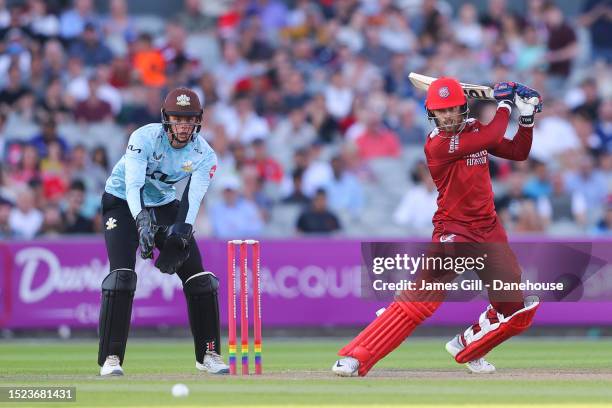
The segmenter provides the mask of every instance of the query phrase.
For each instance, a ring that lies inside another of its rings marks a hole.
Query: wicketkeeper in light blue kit
[[[125,154],[114,167],[107,181],[102,200],[103,221],[105,226],[105,239],[110,265],[110,273],[103,281],[99,328],[100,338],[98,360],[102,376],[123,374],[122,368],[129,330],[132,305],[137,279],[135,271],[136,253],[139,246],[141,258],[153,258],[154,246],[161,251],[154,264],[162,273],[177,274],[182,281],[195,348],[196,369],[215,374],[226,374],[230,370],[220,357],[220,334],[217,292],[218,280],[212,272],[204,271],[199,250],[193,236],[193,225],[202,200],[215,173],[217,162],[216,154],[200,134],[203,110],[198,97],[191,89],[177,88],[167,94],[161,110],[161,122],[143,126],[132,133]],[[177,200],[174,184],[185,178],[189,178],[181,200]]]

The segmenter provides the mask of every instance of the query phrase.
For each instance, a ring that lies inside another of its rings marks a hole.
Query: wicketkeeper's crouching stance
[[[110,274],[102,281],[102,296],[99,326],[99,346],[98,363],[101,367],[100,375],[121,375],[137,278],[135,271],[136,253],[139,246],[142,258],[153,258],[154,246],[161,251],[154,265],[164,273],[177,274],[182,281],[195,348],[196,366],[199,370],[217,374],[229,373],[229,368],[220,358],[220,331],[217,293],[218,281],[214,274],[204,270],[199,250],[193,237],[192,227],[201,203],[216,169],[217,158],[215,152],[199,134],[203,110],[197,95],[187,88],[178,88],[168,93],[161,109],[162,123],[149,124],[134,131],[129,140],[125,154],[115,166],[107,181],[102,201],[103,221],[105,225],[105,239],[110,265]],[[188,176],[188,182],[180,201],[176,200],[175,183]]]
[[[469,112],[466,98],[458,81],[453,78],[440,78],[432,83],[427,92],[426,103],[429,118],[435,122],[436,127],[427,137],[425,152],[428,166],[438,191],[438,209],[433,218],[434,229],[432,241],[442,247],[465,245],[477,248],[482,245],[495,248],[494,257],[489,259],[507,282],[520,282],[521,270],[515,257],[507,244],[507,236],[494,208],[488,160],[488,154],[511,160],[526,160],[531,148],[535,113],[542,109],[540,94],[524,85],[511,82],[500,83],[495,86],[494,95],[498,102],[497,112],[491,122],[486,125],[468,117]],[[331,369],[340,376],[365,376],[376,363],[397,347],[425,320],[437,310],[443,297],[436,293],[419,293],[417,297],[403,292],[394,302],[353,340],[339,351],[340,358]],[[483,358],[490,350],[511,337],[519,334],[529,327],[540,301],[535,297],[523,297],[522,293],[509,293],[506,301],[493,297],[489,289],[490,304],[476,323],[447,343],[445,347],[458,363],[465,363],[471,372],[490,373],[496,369]],[[519,112],[519,129],[512,140],[503,138],[514,106]],[[478,274],[485,282],[497,276]]]

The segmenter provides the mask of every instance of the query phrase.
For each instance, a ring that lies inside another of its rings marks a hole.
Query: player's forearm
[[[193,173],[187,187],[188,190],[183,194],[183,200],[187,200],[188,209],[187,209],[184,222],[193,225],[197,216],[201,203],[207,191],[211,181],[210,168],[208,167],[199,169]],[[181,220],[177,220],[179,223]]]
[[[131,158],[126,158],[125,167],[125,171],[126,197],[131,214],[135,218],[139,214],[143,207],[141,195],[141,190],[145,183],[147,161],[138,160]]]
[[[480,128],[478,139],[482,142],[482,147],[488,149],[493,148],[503,141],[504,137],[509,121],[511,110],[510,104],[500,102],[495,115],[490,123]]]
[[[490,153],[498,157],[510,160],[519,161],[523,161],[527,159],[529,155],[532,143],[533,127],[528,127],[520,126],[512,141],[504,138],[495,148],[490,150]]]

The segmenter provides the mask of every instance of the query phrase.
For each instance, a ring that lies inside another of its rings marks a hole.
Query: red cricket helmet
[[[427,91],[425,105],[426,109],[430,111],[440,109],[444,109],[459,106],[467,105],[467,99],[458,80],[450,77],[441,77],[432,82]]]

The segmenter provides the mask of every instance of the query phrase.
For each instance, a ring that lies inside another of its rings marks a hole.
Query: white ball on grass
[[[185,397],[189,395],[189,388],[184,384],[178,383],[173,386],[171,391],[173,396],[176,397]]]

